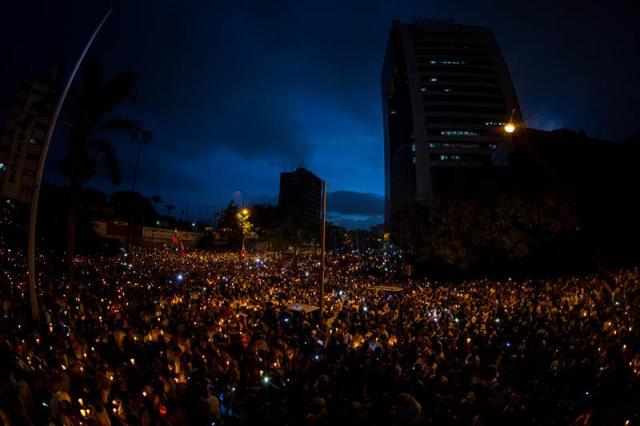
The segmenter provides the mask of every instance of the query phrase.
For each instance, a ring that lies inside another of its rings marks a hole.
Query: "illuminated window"
[[[444,161],[448,160],[449,156],[444,154],[441,154],[440,156],[440,160],[443,161]]]
[[[459,60],[430,60],[430,64],[435,65],[435,64],[448,65],[461,65],[465,64],[465,61]]]
[[[391,115],[397,115],[397,111],[394,109],[393,108],[390,112]]]
[[[443,136],[477,136],[480,135],[476,132],[471,131],[467,130],[444,130],[439,133]]]
[[[29,143],[33,145],[37,145],[39,143],[38,139],[37,139],[33,137],[32,136],[29,140]]]
[[[432,148],[437,148],[441,147],[441,144],[439,143],[429,143],[429,147]]]
[[[437,82],[438,80],[438,78],[436,77],[431,77],[430,80],[432,82]]]
[[[425,87],[421,87],[421,91],[422,93],[426,93],[427,92],[427,88]]]
[[[411,143],[411,148],[412,152],[416,152],[416,145],[414,142],[412,145]]]

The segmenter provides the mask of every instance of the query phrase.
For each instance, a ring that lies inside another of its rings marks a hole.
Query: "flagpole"
[[[321,268],[320,291],[320,299],[319,303],[320,313],[320,321],[321,329],[324,330],[324,292],[325,270],[325,259],[326,255],[325,248],[325,241],[326,219],[326,181],[322,181],[322,223],[321,246]]]
[[[39,321],[39,313],[37,295],[35,287],[36,283],[35,270],[35,251],[36,229],[40,189],[44,172],[44,168],[49,147],[62,107],[72,83],[89,49],[97,35],[112,12],[114,8],[110,8],[102,19],[85,46],[72,71],[58,100],[50,120],[45,138],[42,147],[33,187],[31,199],[28,238],[28,271],[29,293],[32,316],[35,321]]]

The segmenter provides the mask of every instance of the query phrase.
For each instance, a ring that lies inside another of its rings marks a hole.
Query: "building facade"
[[[430,202],[440,183],[457,170],[507,165],[504,153],[510,149],[510,137],[503,132],[503,125],[511,119],[520,123],[522,119],[515,92],[506,64],[495,38],[490,30],[482,27],[457,25],[449,22],[417,21],[410,23],[395,21],[390,31],[381,78],[384,122],[385,154],[385,221],[395,209],[410,200]]]
[[[281,215],[291,220],[297,224],[307,226],[315,226],[320,222],[322,187],[322,183],[321,179],[307,169],[302,168],[298,168],[294,171],[281,173],[280,178],[279,201],[279,209]]]
[[[10,109],[5,127],[0,137],[0,188],[2,197],[9,198],[21,203],[30,203],[36,172],[41,156],[42,145],[45,139],[55,100],[55,94],[48,85],[39,82],[25,81],[21,85],[17,93],[16,98]]]

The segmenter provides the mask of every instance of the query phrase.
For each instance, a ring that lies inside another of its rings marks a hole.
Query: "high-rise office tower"
[[[445,181],[447,176],[461,169],[506,165],[504,152],[510,146],[510,139],[503,131],[503,125],[512,118],[519,124],[522,120],[514,88],[504,59],[492,32],[487,28],[459,25],[448,22],[418,21],[407,23],[395,21],[390,31],[382,74],[382,93],[384,120],[385,154],[385,219],[389,218],[395,208],[410,200],[429,201],[438,190],[438,184]]]
[[[0,187],[2,196],[23,203],[30,202],[36,172],[41,156],[42,144],[44,140],[55,101],[55,95],[48,85],[39,82],[25,81],[19,88],[14,102],[10,108],[5,128],[0,137]]]
[[[294,171],[281,173],[280,177],[279,208],[282,215],[290,219],[299,225],[310,226],[317,225],[321,219],[320,215],[321,205],[322,182],[320,178],[308,170],[303,168],[298,168]]]

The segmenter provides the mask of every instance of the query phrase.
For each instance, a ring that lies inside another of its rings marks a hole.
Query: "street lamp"
[[[504,127],[504,131],[507,133],[513,133],[515,130],[515,126],[513,123],[509,122]]]
[[[30,207],[27,253],[28,253],[28,271],[29,293],[32,316],[35,321],[39,321],[40,316],[39,312],[36,289],[35,254],[36,230],[40,190],[41,186],[49,147],[62,107],[75,77],[82,63],[87,52],[106,21],[114,9],[110,8],[100,22],[87,42],[66,82],[58,99],[54,110],[50,119],[45,138],[42,145],[40,157],[36,171],[32,192]]]
[[[514,133],[516,127],[513,121],[514,114],[515,112],[515,108],[513,108],[511,114],[511,118],[510,116],[509,122],[506,123],[504,127],[504,131],[509,134]]]

